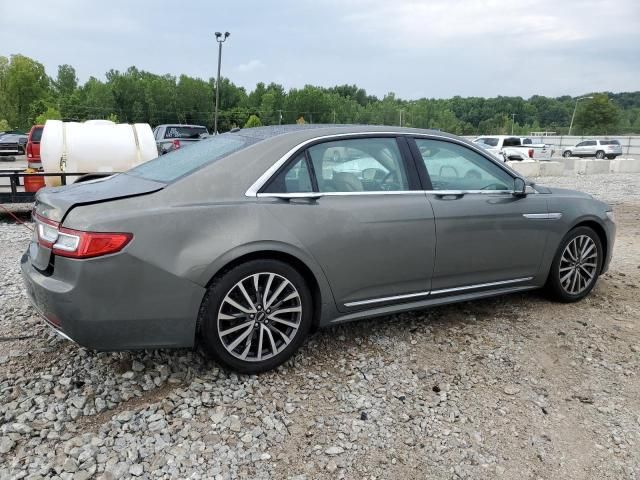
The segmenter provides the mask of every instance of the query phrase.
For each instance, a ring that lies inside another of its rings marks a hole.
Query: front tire
[[[572,152],[570,151],[565,151],[563,154],[564,159],[565,158],[568,158],[572,156]]]
[[[601,270],[604,256],[601,240],[594,230],[588,227],[577,227],[566,234],[562,241],[554,258],[546,285],[548,291],[556,299],[562,302],[575,302],[581,300],[589,294],[595,285]]]
[[[303,342],[309,331],[312,323],[313,307],[311,294],[302,275],[287,263],[275,260],[265,259],[246,262],[227,271],[213,281],[207,292],[200,311],[200,335],[203,345],[210,356],[224,367],[240,373],[254,374],[274,369],[291,357]]]

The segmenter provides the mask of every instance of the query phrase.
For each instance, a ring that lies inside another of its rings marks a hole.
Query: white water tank
[[[44,172],[53,173],[62,171],[87,173],[102,172],[122,172],[158,156],[155,139],[149,124],[119,124],[106,120],[91,120],[80,123],[76,122],[63,122],[59,120],[47,120],[43,132],[40,145],[41,158]],[[60,177],[45,177],[46,186],[60,186]],[[73,183],[77,177],[67,177],[67,184]]]

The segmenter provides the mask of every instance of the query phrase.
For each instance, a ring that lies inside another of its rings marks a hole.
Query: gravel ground
[[[40,323],[23,292],[17,263],[28,242],[29,232],[0,212],[0,479],[17,478],[105,479],[128,478],[291,478],[300,479],[339,478],[379,479],[396,478],[509,478],[634,479],[640,477],[640,381],[637,374],[640,361],[640,174],[542,178],[538,183],[580,188],[615,204],[619,227],[613,264],[591,295],[579,304],[553,304],[538,293],[519,294],[334,327],[314,334],[292,361],[275,371],[258,376],[240,376],[223,371],[196,351],[152,351],[128,353],[95,353],[60,339]]]

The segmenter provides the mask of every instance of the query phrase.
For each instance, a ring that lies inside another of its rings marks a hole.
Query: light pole
[[[511,114],[512,118],[512,123],[511,134],[512,136],[514,132],[514,128],[515,118],[516,114],[514,113]]]
[[[216,91],[215,106],[214,123],[214,134],[217,135],[218,131],[218,117],[219,99],[220,81],[221,63],[222,45],[230,35],[230,33],[225,31],[223,35],[221,32],[215,32],[216,41],[219,43],[219,47],[218,66],[217,72]]]
[[[574,109],[571,120],[568,136],[572,135],[571,134],[572,127],[576,112],[578,103],[581,100],[587,99],[591,99],[594,97],[590,96],[586,96],[584,97],[580,97],[576,99],[576,103],[575,104]]]

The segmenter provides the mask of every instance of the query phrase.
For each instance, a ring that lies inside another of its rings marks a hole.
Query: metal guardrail
[[[67,177],[72,176],[81,176],[88,175],[88,173],[65,172],[49,173],[42,172],[32,173],[25,173],[24,170],[0,170],[0,178],[9,178],[8,191],[3,191],[0,185],[0,203],[32,203],[35,199],[36,192],[28,192],[18,191],[18,187],[22,186],[24,182],[21,184],[20,180],[29,177],[60,177],[62,185],[67,185]]]

